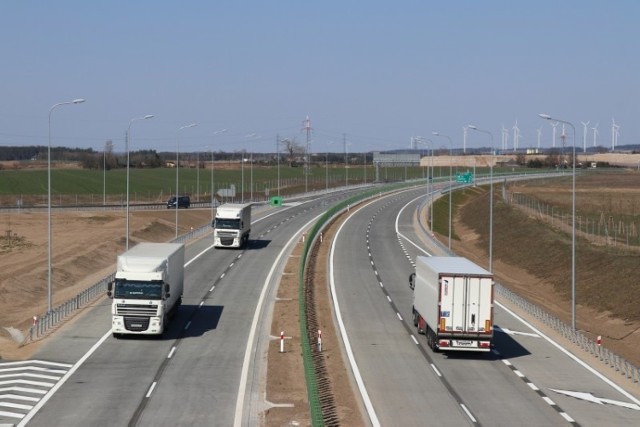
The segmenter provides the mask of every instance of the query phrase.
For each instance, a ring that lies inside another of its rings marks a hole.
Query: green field
[[[277,167],[251,167],[247,165],[242,169],[215,168],[212,175],[212,169],[179,168],[179,193],[191,195],[193,201],[210,199],[213,179],[214,192],[235,185],[237,195],[244,188],[245,197],[254,196],[254,200],[263,200],[276,194],[279,182],[281,195],[300,193],[306,188],[310,191],[344,186],[347,182],[347,171],[341,165],[325,167],[319,164],[312,166],[309,176],[305,177],[303,168],[283,165],[279,168],[279,180]],[[100,170],[70,169],[53,168],[51,172],[52,178],[52,199],[54,204],[72,203],[101,204],[104,196],[108,203],[120,203],[126,196],[126,169],[115,169],[104,172]],[[24,205],[46,202],[47,190],[47,169],[2,169],[0,173],[0,206],[14,206],[17,198],[22,198]],[[144,202],[155,203],[164,201],[175,192],[176,180],[176,170],[172,168],[137,169],[131,167],[129,180],[130,198],[133,202]],[[427,167],[380,167],[378,173],[379,181],[393,182],[425,178],[427,174]],[[354,185],[375,180],[377,175],[373,166],[348,168],[348,185]],[[436,180],[448,175],[449,168],[435,168],[433,175]],[[477,174],[488,173],[479,168]]]

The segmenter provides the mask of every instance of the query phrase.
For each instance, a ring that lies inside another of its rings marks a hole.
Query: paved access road
[[[555,425],[612,426],[640,425],[640,407],[633,398],[620,392],[566,354],[497,303],[494,322],[501,329],[496,335],[494,352],[488,353],[435,353],[427,347],[425,337],[417,334],[411,320],[412,292],[408,286],[408,275],[414,271],[415,256],[435,253],[422,229],[417,224],[417,209],[425,200],[424,188],[379,198],[353,214],[343,226],[335,241],[331,263],[336,297],[357,368],[362,380],[365,403],[369,402],[372,424],[413,426],[434,425],[514,425],[551,426]],[[601,404],[570,396],[571,392],[584,392],[608,401]]]
[[[292,237],[330,206],[347,195],[343,193],[322,197],[302,203],[291,203],[280,208],[267,208],[255,210],[250,242],[246,250],[212,249],[212,236],[206,236],[187,246],[183,305],[162,338],[137,337],[116,339],[110,333],[110,299],[103,298],[97,306],[83,313],[49,339],[34,358],[54,365],[39,365],[49,370],[36,372],[47,375],[48,379],[38,378],[39,385],[22,383],[12,394],[26,400],[10,399],[16,404],[0,415],[0,423],[36,426],[138,425],[143,426],[172,425],[214,425],[229,426],[237,423],[250,424],[265,407],[257,407],[255,397],[264,386],[255,375],[245,375],[242,399],[238,397],[242,373],[252,372],[254,358],[249,359],[251,366],[243,371],[246,349],[249,345],[260,362],[257,339],[265,330],[268,338],[269,326],[259,311],[256,339],[249,342],[250,331],[263,290],[273,289],[273,283],[264,283],[278,256],[290,246]]]

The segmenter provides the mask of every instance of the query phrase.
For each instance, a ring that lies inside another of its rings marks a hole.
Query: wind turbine
[[[552,144],[552,148],[555,148],[556,134],[556,127],[558,126],[558,122],[550,122],[550,124],[553,128]]]
[[[508,129],[503,126],[505,125],[502,125],[502,150],[507,150],[508,146],[509,133]]]
[[[538,128],[540,129],[537,129],[537,148],[540,149],[541,143],[542,128]]]
[[[616,147],[617,143],[617,140],[619,125],[616,125],[615,120],[616,119],[612,118],[612,129],[611,127],[612,135],[612,151],[614,151]]]
[[[595,127],[591,128],[593,131],[593,147],[596,147],[596,143],[598,132],[598,124],[600,123],[596,123]]]
[[[516,121],[512,129],[513,129],[514,141],[514,152],[516,151],[518,147],[519,137],[520,129],[519,131],[517,120]]]
[[[590,121],[585,122],[581,122],[583,126],[583,152],[586,152],[586,148],[587,130],[587,126],[589,125]]]

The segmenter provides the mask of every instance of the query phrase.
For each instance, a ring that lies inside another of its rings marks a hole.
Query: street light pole
[[[492,258],[493,236],[493,182],[494,148],[494,142],[492,133],[490,131],[478,129],[475,125],[467,125],[468,128],[479,132],[484,133],[489,135],[491,140],[491,153],[490,176],[490,193],[489,197],[490,201],[490,208],[489,231],[489,272],[492,272]]]
[[[573,133],[573,153],[572,188],[572,268],[572,317],[572,329],[576,331],[576,233],[575,229],[576,219],[576,145],[575,141],[576,137],[576,133],[575,126],[570,122],[554,118],[547,114],[539,114],[540,117],[544,119],[566,124],[572,127]]]
[[[131,119],[128,126],[126,142],[127,159],[126,174],[126,250],[130,249],[129,248],[129,182],[130,156],[130,132],[131,126],[133,122],[141,120],[150,119],[154,117],[153,115],[144,115],[146,116]]]
[[[175,238],[178,239],[178,221],[179,199],[179,134],[177,138],[176,159],[176,183],[175,206]],[[183,129],[189,128],[197,126],[196,122],[188,125],[182,126],[178,129],[178,133]]]
[[[452,176],[452,141],[450,137],[446,135],[443,135],[437,132],[432,132],[433,135],[447,138],[449,142],[449,164],[450,168],[449,175],[450,179],[449,192],[449,219],[448,242],[448,249],[451,250],[452,221],[452,189],[453,185]]]
[[[431,222],[430,227],[432,231],[433,229],[433,181],[432,183],[433,175],[433,140],[429,139],[419,136],[415,138],[418,142],[426,145],[426,142],[428,142],[431,148],[430,165],[431,172],[429,174],[429,167],[427,167],[427,173],[428,177],[427,184],[427,191],[430,196],[430,214]]]
[[[52,306],[52,230],[51,207],[51,119],[52,111],[59,106],[71,104],[78,104],[86,101],[83,99],[73,99],[75,100],[54,104],[50,109],[48,115],[48,171],[47,176],[48,198],[48,308],[47,313],[51,312]]]

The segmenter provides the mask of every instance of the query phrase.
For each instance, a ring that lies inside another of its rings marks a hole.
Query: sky
[[[277,138],[288,138],[306,146],[305,117],[310,119],[310,150],[315,153],[344,151],[357,152],[409,148],[412,137],[423,136],[424,146],[447,147],[449,137],[455,148],[463,147],[464,127],[470,123],[487,132],[467,131],[466,148],[503,144],[503,127],[509,131],[508,147],[513,148],[515,123],[519,130],[519,148],[538,147],[552,147],[552,125],[537,114],[545,113],[575,125],[577,147],[583,147],[583,122],[588,122],[587,146],[593,146],[593,127],[597,126],[597,145],[612,148],[612,119],[619,126],[617,145],[640,144],[640,2],[635,0],[601,1],[376,1],[198,1],[30,1],[4,0],[0,4],[0,146],[48,145],[50,136],[52,146],[82,147],[102,151],[107,140],[113,141],[115,151],[126,151],[125,135],[130,132],[130,150],[176,151],[275,152]],[[52,106],[80,98],[87,100],[83,104]],[[566,124],[567,145],[572,145],[573,130]],[[560,144],[561,123],[557,128],[556,147]],[[148,120],[136,120],[147,115],[155,116]]]

